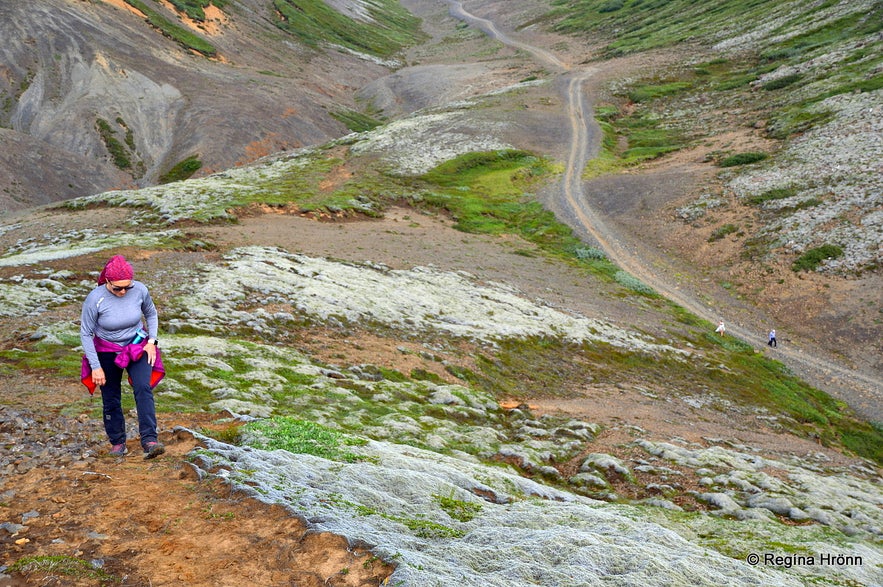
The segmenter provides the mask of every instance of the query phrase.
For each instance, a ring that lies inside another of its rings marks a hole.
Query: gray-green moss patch
[[[529,300],[504,284],[478,285],[471,276],[424,267],[407,270],[394,270],[378,265],[357,265],[292,254],[279,249],[248,247],[229,252],[222,266],[209,266],[178,302],[181,308],[175,325],[210,331],[232,327],[247,327],[264,332],[275,327],[273,322],[293,321],[296,314],[325,322],[333,319],[355,324],[377,323],[402,330],[441,331],[453,336],[492,342],[496,339],[538,336],[574,341],[598,341],[635,351],[682,354],[675,348],[605,322],[557,310],[537,301]],[[279,308],[275,313],[266,308]]]
[[[121,232],[106,234],[94,229],[72,230],[62,234],[50,234],[42,239],[30,238],[19,242],[5,251],[0,258],[0,267],[28,265],[85,255],[113,248],[126,246],[151,247],[158,247],[175,242],[183,234],[177,230],[170,230],[154,232],[139,232],[135,233]]]

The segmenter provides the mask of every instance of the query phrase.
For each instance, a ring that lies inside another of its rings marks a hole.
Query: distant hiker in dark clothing
[[[776,332],[775,329],[773,329],[769,332],[768,339],[768,346],[776,348],[777,346]]]
[[[116,255],[107,262],[98,279],[98,286],[87,295],[82,308],[80,334],[84,353],[81,381],[93,392],[96,387],[100,387],[103,406],[103,420],[106,433],[111,446],[111,456],[123,456],[128,452],[126,444],[126,429],[121,400],[123,371],[127,371],[133,387],[139,425],[140,441],[146,458],[152,458],[164,453],[164,445],[158,441],[153,388],[164,375],[160,353],[157,346],[158,314],[147,287],[143,283],[133,280],[134,274],[133,268],[122,255]]]

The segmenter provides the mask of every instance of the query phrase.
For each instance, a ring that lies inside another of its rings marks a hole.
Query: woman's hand
[[[144,351],[147,355],[147,360],[149,365],[154,366],[156,359],[156,354],[157,350],[155,344],[147,343],[144,347]]]
[[[106,382],[106,378],[104,372],[102,368],[99,368],[92,371],[92,380],[95,385],[99,387],[103,386]]]

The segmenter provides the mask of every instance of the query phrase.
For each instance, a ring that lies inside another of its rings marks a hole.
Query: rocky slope
[[[0,110],[0,209],[11,210],[117,188],[151,185],[185,159],[196,157],[202,164],[202,173],[222,170],[277,151],[322,142],[348,131],[329,112],[354,108],[353,94],[367,82],[388,72],[376,59],[339,52],[331,54],[304,46],[275,27],[276,18],[268,3],[255,0],[230,3],[225,11],[214,10],[204,22],[192,21],[166,3],[151,4],[164,19],[211,42],[218,52],[210,57],[188,49],[147,22],[144,14],[121,0],[92,2],[53,0],[36,4],[5,2],[0,8],[0,35],[4,40],[0,55],[0,94],[4,106]]]

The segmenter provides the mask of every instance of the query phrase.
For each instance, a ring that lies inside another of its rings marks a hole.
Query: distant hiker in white
[[[775,329],[771,329],[769,333],[768,338],[768,346],[775,347],[773,348],[777,347],[777,344],[776,333]]]
[[[721,320],[718,325],[715,331],[717,333],[721,335],[722,336],[725,334],[726,328],[723,320]]]

